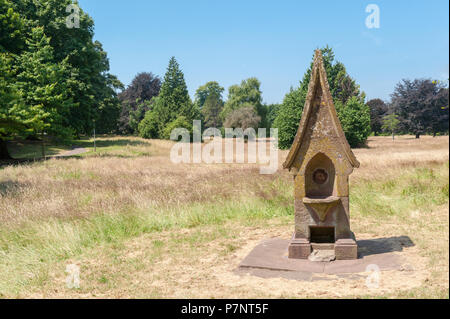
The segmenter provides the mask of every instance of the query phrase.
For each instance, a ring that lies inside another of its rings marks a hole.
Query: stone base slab
[[[380,243],[376,240],[372,241],[368,240],[361,241],[359,244],[365,254],[357,259],[349,260],[337,260],[329,262],[316,262],[305,259],[296,259],[288,258],[290,253],[304,255],[303,249],[307,250],[301,241],[293,246],[290,240],[275,238],[265,240],[255,247],[241,263],[238,269],[262,269],[283,272],[292,272],[338,274],[355,273],[366,272],[367,265],[376,264],[382,270],[392,270],[401,269],[402,265],[402,259],[399,255],[392,251],[380,252]],[[350,252],[345,244],[344,254],[353,254],[354,250]]]
[[[336,241],[336,243],[311,243],[306,239],[297,239],[293,238],[290,242],[288,249],[288,257],[291,259],[307,259],[313,251],[318,250],[334,250],[336,258],[336,260],[352,260],[358,258],[358,245],[354,239],[341,239]]]

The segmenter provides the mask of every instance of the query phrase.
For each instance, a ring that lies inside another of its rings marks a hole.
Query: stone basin
[[[305,197],[303,198],[303,202],[306,204],[331,204],[339,202],[340,198],[335,196],[329,196],[327,197]]]
[[[326,197],[304,197],[302,202],[313,208],[319,217],[320,221],[325,221],[327,215],[329,211],[339,203],[340,199],[341,198],[333,196],[330,196]]]

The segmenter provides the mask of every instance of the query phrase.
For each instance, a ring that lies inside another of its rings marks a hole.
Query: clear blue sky
[[[310,63],[314,49],[328,44],[334,49],[337,59],[345,64],[348,71],[370,98],[388,99],[396,83],[403,78],[428,77],[443,80],[448,79],[449,67],[449,5],[447,0],[419,1],[396,0],[382,1],[331,0],[311,1],[289,0],[229,0],[225,1],[213,0],[79,0],[80,6],[95,20],[95,39],[101,42],[109,55],[111,70],[125,85],[129,84],[136,73],[146,71],[163,77],[170,57],[175,55],[184,73],[191,97],[199,86],[211,80],[217,81],[227,90],[230,85],[236,84],[249,77],[256,76],[261,82],[264,101],[268,103],[280,103],[291,86],[297,86]],[[364,23],[368,15],[365,11],[366,6],[372,3],[380,7],[380,29],[368,29]]]

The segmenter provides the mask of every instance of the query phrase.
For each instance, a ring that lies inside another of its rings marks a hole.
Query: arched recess
[[[305,189],[307,197],[316,198],[323,198],[334,195],[335,173],[335,168],[330,158],[323,153],[317,153],[308,163],[305,172]]]

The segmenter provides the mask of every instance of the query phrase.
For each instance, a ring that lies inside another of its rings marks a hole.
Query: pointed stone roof
[[[338,137],[338,141],[342,147],[346,158],[353,167],[359,167],[360,164],[353,153],[347,141],[336,111],[330,91],[326,72],[324,67],[322,55],[320,50],[316,49],[311,77],[308,88],[308,91],[299,127],[288,155],[283,165],[284,168],[290,169],[293,165],[298,152],[299,151],[304,139],[306,129],[308,126],[308,122],[313,112],[315,96],[319,85],[322,90],[324,102],[328,104],[333,125]]]

